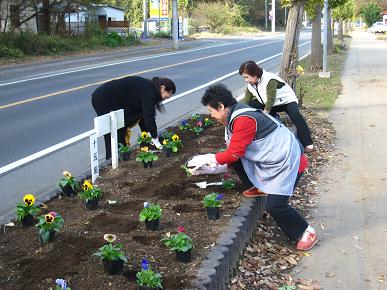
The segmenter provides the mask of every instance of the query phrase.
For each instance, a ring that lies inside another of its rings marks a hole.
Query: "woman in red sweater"
[[[250,189],[243,192],[245,197],[254,197],[267,195],[266,209],[280,227],[291,240],[297,241],[297,250],[310,250],[317,241],[316,232],[305,220],[289,203],[289,198],[292,194],[294,188],[307,164],[306,158],[302,155],[302,146],[297,140],[293,133],[272,117],[261,110],[252,108],[236,101],[229,90],[223,84],[217,84],[209,87],[202,98],[202,104],[207,106],[213,118],[226,126],[226,135],[227,149],[223,152],[196,156],[188,162],[188,167],[194,167],[193,174],[207,173],[212,170],[203,170],[203,168],[224,168],[228,166],[233,166],[241,180]]]

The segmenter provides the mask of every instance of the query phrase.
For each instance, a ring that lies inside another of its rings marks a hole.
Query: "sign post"
[[[94,133],[90,135],[90,148],[91,166],[92,178],[92,182],[93,184],[99,175],[98,150],[97,135],[98,134]]]
[[[99,116],[94,119],[94,125],[96,133],[94,134],[95,138],[103,136],[110,133],[111,135],[111,144],[112,168],[115,169],[118,167],[118,143],[117,130],[124,127],[124,109],[119,109],[121,110],[114,111],[104,115]],[[95,146],[93,140],[93,145],[95,147],[96,157],[92,156],[92,173],[94,173],[95,161],[97,164],[97,171],[99,175],[98,164],[98,149],[95,140]],[[92,150],[92,135],[90,138],[90,149]],[[93,155],[94,151],[91,151]],[[96,158],[96,161],[93,159]]]

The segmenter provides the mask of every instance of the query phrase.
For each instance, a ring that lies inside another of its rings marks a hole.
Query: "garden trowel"
[[[194,184],[200,188],[204,189],[208,186],[215,185],[221,185],[224,183],[222,182],[217,182],[207,183],[206,181],[202,181],[204,182],[199,182]]]

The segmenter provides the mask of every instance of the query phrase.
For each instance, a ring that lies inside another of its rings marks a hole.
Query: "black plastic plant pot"
[[[99,206],[98,207],[99,199],[91,199],[86,202],[85,201],[85,205],[86,209],[91,210],[96,210]]]
[[[165,151],[165,156],[169,158],[170,157],[172,157],[172,153],[173,154],[171,149],[170,148],[166,148]]]
[[[28,227],[33,225],[34,223],[34,217],[31,215],[29,214],[25,216],[21,221],[21,222],[24,227]]]
[[[155,231],[159,230],[160,226],[160,219],[156,219],[154,220],[150,220],[152,221],[145,220],[146,228],[149,230]]]
[[[66,184],[67,185],[63,187],[61,186],[60,186],[62,190],[62,195],[68,197],[72,197],[76,195],[76,192],[74,190],[71,186],[72,185]]]
[[[206,208],[208,217],[210,220],[218,220],[220,217],[220,207],[208,207]]]
[[[38,232],[39,241],[43,244],[48,243],[53,241],[55,237],[55,233],[57,232],[54,231],[50,231],[48,240],[46,241],[47,242],[43,241],[41,234]]]
[[[144,168],[152,168],[153,166],[153,162],[144,162],[143,160],[143,164]]]
[[[187,250],[189,251],[183,252],[179,251],[175,251],[176,255],[176,260],[180,262],[186,263],[191,262],[192,258],[192,249]]]
[[[139,288],[137,289],[142,290],[159,290],[162,288],[157,287],[153,287],[143,286],[139,286]]]
[[[116,259],[118,260],[103,260],[104,267],[107,273],[111,275],[117,275],[121,273],[123,269],[124,261],[120,259]]]
[[[122,161],[127,161],[131,159],[131,152],[119,152],[119,160]]]

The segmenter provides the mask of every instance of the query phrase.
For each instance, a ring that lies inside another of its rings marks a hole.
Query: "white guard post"
[[[96,133],[96,137],[100,137],[110,133],[111,135],[111,139],[112,161],[112,168],[115,169],[118,167],[118,145],[117,130],[124,127],[124,109],[119,110],[110,112],[110,113],[94,118],[94,125]],[[98,163],[98,151],[97,153],[97,165]],[[94,172],[93,167],[92,168],[92,172]],[[94,160],[94,157],[91,158]]]

